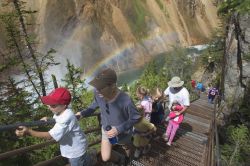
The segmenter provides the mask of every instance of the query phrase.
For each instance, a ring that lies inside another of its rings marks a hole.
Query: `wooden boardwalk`
[[[211,154],[212,153],[211,144],[213,140],[212,123],[214,112],[213,105],[208,103],[205,95],[201,95],[201,98],[191,103],[190,108],[186,111],[185,115],[185,119],[181,125],[177,132],[176,138],[171,146],[166,145],[166,143],[161,137],[165,131],[165,127],[160,127],[157,132],[160,137],[159,139],[155,139],[151,142],[152,148],[150,152],[137,160],[139,164],[146,166],[208,166],[212,165]]]
[[[207,98],[204,94],[199,99],[191,103],[190,108],[186,111],[184,120],[177,132],[174,142],[171,146],[166,145],[166,142],[162,138],[162,136],[165,131],[166,130],[164,126],[158,126],[157,135],[151,142],[152,147],[148,154],[142,156],[136,160],[131,157],[130,162],[128,165],[133,166],[213,166],[213,150],[214,142],[213,144],[214,136],[214,125],[213,121],[214,117],[214,112],[213,105],[207,103]],[[30,151],[41,148],[50,144],[54,143],[54,141],[48,141],[43,143],[35,145],[28,146],[6,152],[0,154],[0,160],[17,155],[30,152]],[[62,160],[62,156],[57,156],[52,159],[40,162],[35,166],[41,166],[54,165],[58,160]],[[100,158],[100,153],[98,153],[97,162],[96,166],[117,166],[116,164],[110,163],[103,163]],[[98,131],[101,129],[99,127],[85,132],[86,133],[90,133],[94,131]],[[98,140],[90,145],[98,144],[101,140]]]

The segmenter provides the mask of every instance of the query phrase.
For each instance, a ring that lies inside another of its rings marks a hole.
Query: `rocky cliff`
[[[231,15],[230,21],[227,28],[226,45],[224,57],[223,78],[223,83],[225,100],[228,105],[228,110],[224,110],[226,114],[230,114],[234,112],[239,110],[239,106],[244,102],[249,103],[250,76],[250,19],[250,15],[248,14],[241,15],[237,14]]]
[[[91,71],[103,65],[110,65],[118,71],[122,71],[140,66],[144,64],[157,54],[170,50],[172,46],[178,44],[184,46],[206,43],[214,29],[218,26],[219,22],[216,13],[216,7],[212,0],[121,0],[34,0],[27,0],[26,6],[28,9],[37,10],[36,19],[37,27],[35,28],[38,35],[39,44],[39,48],[42,52],[46,52],[50,48],[55,48],[58,52],[56,59],[62,63],[61,68],[55,70],[60,71],[54,74],[59,75],[63,72],[59,70],[64,70],[66,58],[76,65],[81,67],[86,71]]]

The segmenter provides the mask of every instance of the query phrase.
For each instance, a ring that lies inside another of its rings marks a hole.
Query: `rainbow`
[[[95,72],[99,69],[105,65],[108,65],[114,58],[118,58],[124,55],[124,52],[131,49],[131,48],[135,47],[136,44],[135,44],[128,43],[123,45],[118,49],[116,49],[103,59],[97,63],[90,69],[89,69],[87,73],[86,73],[80,78],[84,79],[88,79],[88,77],[92,77]],[[172,38],[176,39],[177,38],[172,36],[176,36],[176,34],[175,32],[163,33],[163,32],[161,33],[153,34],[149,36],[148,37],[141,40],[142,45],[149,42],[153,43],[158,39],[163,38],[164,35],[166,38],[170,38],[170,40],[169,44],[164,44],[166,45],[170,45],[171,41]],[[166,42],[165,40],[162,42]]]
[[[109,55],[108,56],[97,63],[86,73],[85,74],[84,78],[91,76],[92,74],[96,72],[96,70],[97,70],[105,65],[108,65],[110,61],[114,59],[114,58],[118,58],[118,57],[122,56],[125,51],[132,48],[133,47],[132,44],[124,44],[123,46],[118,49],[115,50]]]

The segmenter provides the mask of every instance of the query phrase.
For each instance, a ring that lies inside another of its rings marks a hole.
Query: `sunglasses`
[[[106,113],[109,114],[110,114],[109,108],[109,104],[107,102],[105,106],[106,106]]]

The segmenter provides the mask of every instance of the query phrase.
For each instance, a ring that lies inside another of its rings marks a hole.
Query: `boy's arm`
[[[96,110],[99,106],[97,102],[96,101],[96,97],[94,100],[88,108],[77,113],[76,115],[79,115],[83,117],[86,116],[88,116],[95,112]]]
[[[118,132],[119,133],[123,133],[123,132],[128,130],[128,129],[132,128],[133,125],[138,122],[138,121],[142,116],[138,110],[137,110],[135,106],[132,102],[128,105],[127,110],[128,108],[129,118],[129,119],[123,123],[118,126],[115,126]]]
[[[52,138],[50,134],[48,133],[50,132],[40,132],[30,129],[28,129],[28,134],[32,136],[40,138],[51,139]]]
[[[29,135],[35,137],[41,138],[50,139],[52,138],[50,134],[48,133],[50,132],[40,132],[33,130],[30,128],[28,128],[24,126],[21,126],[18,128],[22,130],[16,130],[16,135],[20,137],[21,136]]]

